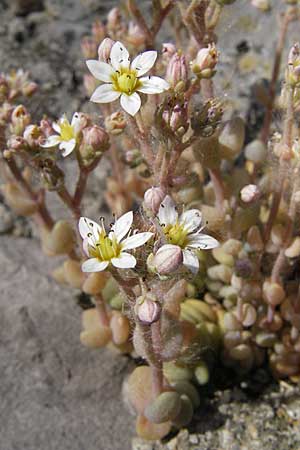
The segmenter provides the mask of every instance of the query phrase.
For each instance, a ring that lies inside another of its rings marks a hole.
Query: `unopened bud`
[[[83,56],[87,59],[94,59],[97,53],[97,44],[93,38],[89,36],[86,36],[82,38],[81,43],[81,48]]]
[[[161,247],[154,256],[153,261],[152,259],[152,264],[158,274],[163,275],[167,275],[171,274],[177,270],[181,266],[183,262],[183,253],[180,247],[175,245],[167,244]]]
[[[159,209],[161,203],[165,197],[165,193],[161,188],[157,187],[151,187],[145,192],[143,205],[145,209],[150,211],[155,215],[156,215]]]
[[[38,85],[34,82],[29,82],[23,85],[21,92],[22,91],[23,96],[29,97],[33,95],[37,90],[38,89]]]
[[[82,133],[83,135],[82,142],[80,146],[80,151],[83,158],[89,158],[91,155],[92,159],[96,155],[105,151],[109,148],[109,137],[106,131],[102,128],[96,125],[91,126],[83,129]]]
[[[26,126],[30,124],[31,118],[29,113],[26,108],[22,105],[18,105],[13,111],[11,117],[11,130],[14,134],[18,135],[22,135],[26,127]]]
[[[42,119],[40,122],[40,129],[45,138],[47,138],[52,135],[53,135],[53,129],[50,121],[46,119]]]
[[[242,201],[246,203],[252,203],[256,201],[260,196],[260,192],[258,187],[257,186],[253,184],[249,184],[249,185],[243,187],[240,193]]]
[[[180,135],[184,135],[187,130],[189,125],[187,111],[187,103],[183,104],[185,105],[178,105],[180,104],[175,105],[175,106],[172,111],[165,111],[163,114],[163,118],[165,122],[169,125],[172,130],[173,131]]]
[[[276,283],[272,283],[271,281],[265,281],[263,285],[263,293],[264,297],[269,304],[273,306],[275,306],[282,303],[285,297],[285,292],[280,284]]]
[[[97,81],[92,75],[88,74],[84,74],[83,78],[83,82],[86,93],[88,97],[90,97],[98,85],[98,83]]]
[[[122,24],[122,17],[119,8],[115,7],[116,8],[111,9],[107,16],[107,26],[108,30],[115,31],[121,28]]]
[[[122,133],[126,126],[126,121],[124,115],[121,111],[112,114],[105,119],[105,126],[107,131],[112,134],[115,135]]]
[[[145,296],[141,296],[137,298],[135,306],[135,312],[137,316],[142,323],[150,325],[158,320],[160,316],[161,307],[156,298],[150,294],[146,294]]]
[[[28,125],[25,129],[23,136],[28,145],[31,149],[35,149],[39,147],[42,142],[44,138],[38,126],[31,124],[33,125]]]
[[[203,48],[199,50],[195,60],[192,66],[192,70],[198,77],[203,78],[211,78],[215,73],[215,67],[218,61],[218,56],[219,54],[214,44],[209,44],[208,48]]]
[[[13,136],[8,140],[7,145],[8,146],[10,150],[15,151],[26,150],[27,148],[27,143],[23,137],[19,136]]]
[[[115,43],[116,42],[107,37],[101,42],[101,43],[98,48],[98,57],[99,61],[108,62],[110,58],[110,53],[112,48]]]
[[[289,53],[288,58],[288,66],[286,72],[286,77],[285,75],[287,85],[289,85],[295,87],[300,83],[300,47],[299,43],[295,43],[292,47]]]
[[[133,22],[130,22],[129,24],[127,38],[128,42],[134,46],[135,47],[139,47],[144,45],[146,41],[146,36],[144,32],[138,24]]]
[[[101,42],[105,35],[105,27],[101,20],[99,19],[97,19],[93,22],[92,27],[92,34],[95,41],[97,43]]]
[[[166,79],[170,84],[175,89],[179,82],[180,83],[184,86],[188,78],[188,70],[185,56],[178,53],[175,53],[171,58],[168,65],[166,73]]]
[[[176,48],[174,44],[170,43],[163,43],[162,46],[162,56],[164,60],[169,61],[171,58],[176,52]]]

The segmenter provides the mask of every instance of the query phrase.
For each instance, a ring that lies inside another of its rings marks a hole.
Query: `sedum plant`
[[[215,95],[214,82],[221,56],[217,47],[216,28],[223,10],[235,0],[152,0],[152,21],[145,18],[136,1],[128,0],[125,9],[114,8],[109,12],[106,24],[97,19],[92,26],[92,35],[82,39],[82,49],[88,70],[84,78],[85,88],[100,115],[96,121],[83,112],[75,112],[71,118],[64,115],[57,120],[44,117],[39,123],[34,123],[27,108],[19,103],[34,94],[37,87],[22,70],[0,77],[0,114],[2,191],[6,202],[17,214],[30,217],[36,224],[45,257],[65,256],[64,262],[54,270],[53,276],[57,282],[82,291],[91,299],[91,307],[83,311],[80,338],[83,345],[91,349],[109,346],[143,360],[124,383],[124,396],[136,415],[137,435],[149,440],[164,438],[173,428],[178,429],[188,424],[200,403],[198,386],[207,385],[214,374],[216,364],[228,367],[241,374],[267,363],[274,376],[298,382],[300,374],[300,295],[298,267],[300,254],[299,216],[300,191],[299,180],[299,132],[297,124],[300,95],[300,45],[294,42],[288,54],[280,96],[276,99],[276,89],[289,23],[300,19],[297,2],[283,2],[280,33],[263,125],[255,140],[245,143],[245,124],[236,111],[230,115],[226,114],[226,104]],[[104,195],[114,221],[109,226],[101,219],[86,217],[83,205],[88,179],[105,161],[111,163]],[[70,213],[69,219],[54,218],[48,206],[48,192],[60,199]],[[65,170],[69,158],[76,161],[78,176],[74,190],[66,183]],[[169,17],[175,40],[159,45],[158,33]],[[273,133],[272,115],[275,107],[282,109],[284,119],[280,132]],[[266,2],[253,1],[251,6],[266,11]],[[273,163],[268,165],[268,155],[272,157]]]

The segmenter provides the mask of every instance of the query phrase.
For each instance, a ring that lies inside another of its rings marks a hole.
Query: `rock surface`
[[[133,431],[133,421],[123,405],[121,392],[122,382],[130,366],[128,359],[107,350],[88,350],[79,343],[81,309],[76,305],[74,292],[60,287],[47,275],[53,262],[45,261],[35,240],[0,236],[1,295],[0,316],[0,365],[1,381],[0,386],[1,450],[59,450],[124,450],[130,448],[130,438]]]

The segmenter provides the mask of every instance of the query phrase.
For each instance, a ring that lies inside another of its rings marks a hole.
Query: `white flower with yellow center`
[[[202,215],[200,211],[196,209],[193,209],[185,211],[179,216],[174,202],[170,196],[166,196],[160,206],[158,214],[158,218],[168,242],[168,244],[177,245],[182,249],[183,255],[183,263],[188,269],[194,273],[197,273],[199,268],[199,261],[196,252],[197,249],[211,249],[219,246],[219,242],[214,238],[201,232],[204,227],[201,227]]]
[[[62,155],[65,157],[69,155],[75,149],[76,145],[76,139],[78,132],[77,128],[80,120],[79,114],[75,112],[70,123],[65,114],[60,118],[58,122],[53,122],[52,127],[57,134],[49,136],[46,140],[42,145],[42,147],[47,148],[53,147],[58,145],[60,150],[63,150]]]
[[[109,63],[96,60],[88,60],[86,63],[90,71],[95,78],[105,83],[99,86],[94,92],[90,100],[96,103],[108,103],[120,98],[120,102],[123,109],[128,113],[133,116],[138,112],[141,106],[141,99],[138,92],[146,94],[158,94],[170,88],[168,82],[157,76],[144,76],[153,66],[157,57],[157,51],[147,51],[139,55],[130,63],[129,53],[122,43],[116,42],[112,47],[110,54]]]
[[[143,245],[154,235],[150,232],[137,233],[124,238],[129,233],[133,220],[133,212],[130,211],[116,220],[109,233],[106,232],[103,222],[100,225],[90,219],[82,216],[79,221],[79,230],[80,234],[83,239],[83,247],[84,251],[89,258],[82,265],[82,272],[96,272],[105,270],[111,263],[115,268],[127,269],[134,268],[137,262],[135,257],[125,251],[134,249]]]

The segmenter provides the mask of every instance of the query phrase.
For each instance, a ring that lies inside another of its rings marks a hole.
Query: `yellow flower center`
[[[61,129],[60,136],[62,141],[69,141],[74,138],[75,138],[74,130],[73,129],[67,118],[64,118],[59,124]]]
[[[186,231],[183,224],[181,224],[177,221],[174,225],[170,225],[170,224],[163,227],[163,230],[167,238],[169,244],[177,245],[182,248],[185,248],[187,244],[187,239],[188,231]]]
[[[122,247],[118,242],[115,236],[109,238],[104,231],[98,235],[98,239],[94,246],[89,248],[90,256],[97,258],[101,261],[109,261],[113,258],[119,256],[121,251]]]
[[[112,76],[112,81],[114,90],[130,95],[138,89],[142,84],[137,77],[137,73],[136,70],[121,67],[120,70],[116,71]]]

